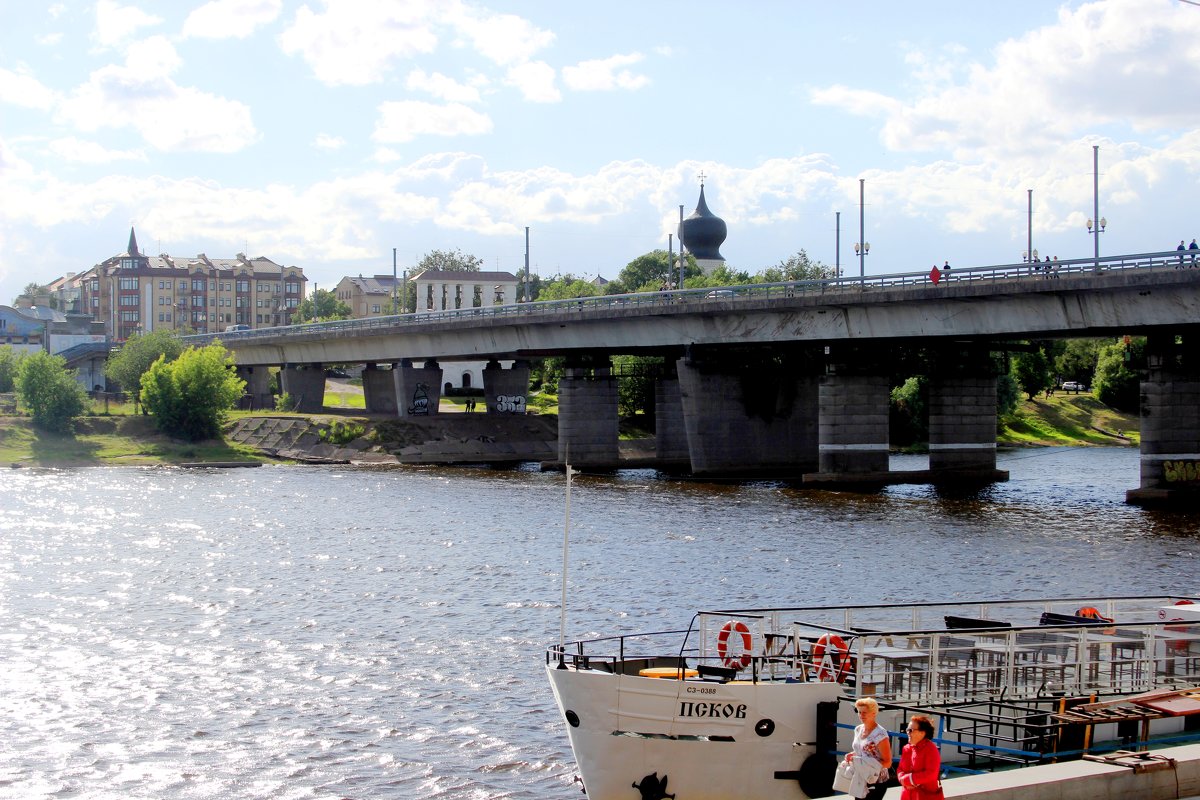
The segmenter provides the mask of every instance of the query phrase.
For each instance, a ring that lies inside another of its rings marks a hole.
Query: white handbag
[[[842,760],[836,768],[832,786],[834,792],[848,793],[850,788],[853,769],[849,762]]]

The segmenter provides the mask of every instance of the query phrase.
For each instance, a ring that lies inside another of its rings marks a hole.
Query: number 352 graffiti
[[[525,413],[526,407],[526,400],[525,396],[496,395],[495,410],[501,413]]]

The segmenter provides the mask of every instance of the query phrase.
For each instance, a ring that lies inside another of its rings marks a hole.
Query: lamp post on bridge
[[[1028,215],[1027,238],[1027,250],[1022,253],[1023,261],[1031,263],[1038,261],[1038,252],[1032,248],[1032,189],[1028,189]]]
[[[870,245],[864,241],[864,191],[865,179],[860,179],[860,233],[859,240],[855,245],[855,251],[858,256],[860,263],[860,279],[865,278],[865,257],[869,253]]]
[[[1093,145],[1094,175],[1094,212],[1092,217],[1087,220],[1088,233],[1094,236],[1094,267],[1095,271],[1100,271],[1099,258],[1099,237],[1106,227],[1106,219],[1099,216],[1098,203],[1098,145]]]

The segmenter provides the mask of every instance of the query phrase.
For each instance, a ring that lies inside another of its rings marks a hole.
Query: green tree
[[[154,417],[160,430],[174,437],[195,441],[219,436],[221,424],[244,392],[246,382],[237,377],[231,356],[218,340],[203,348],[188,347],[175,361],[169,363],[161,356],[142,377],[141,388],[144,405]]]
[[[455,248],[454,250],[433,250],[425,254],[413,269],[418,273],[427,270],[450,271],[481,271],[484,261],[473,255],[464,253],[459,249]]]
[[[651,419],[655,418],[655,381],[662,368],[663,357],[631,356],[616,356],[612,359],[615,372],[620,376],[617,382],[618,407],[619,413],[624,416],[632,416],[641,412]]]
[[[601,294],[600,289],[594,284],[582,278],[569,274],[560,277],[558,275],[550,281],[543,284],[538,297],[539,301],[562,300],[595,296]]]
[[[1043,352],[1040,348],[1034,351],[1018,353],[1013,360],[1013,370],[1017,381],[1030,400],[1052,385],[1052,376],[1050,375],[1049,364]]]
[[[1131,340],[1128,346],[1121,342],[1116,342],[1103,346],[1100,350],[1091,388],[1097,398],[1104,404],[1129,413],[1138,413],[1140,405],[1140,377],[1131,369],[1131,365],[1144,363],[1145,353],[1145,339],[1140,337]]]
[[[15,386],[19,399],[29,411],[35,426],[46,431],[65,433],[72,430],[75,417],[81,415],[86,408],[86,394],[76,381],[73,370],[68,370],[65,361],[61,356],[51,355],[42,350],[22,356],[19,362],[16,375]]]
[[[1108,340],[1096,339],[1073,339],[1064,341],[1061,351],[1054,356],[1053,363],[1055,374],[1061,381],[1072,380],[1091,386],[1094,382],[1094,377],[1101,349],[1105,346]]]
[[[17,368],[20,357],[10,345],[2,345],[0,349],[0,393],[8,393],[14,391]]]
[[[622,292],[630,293],[661,290],[664,285],[676,286],[678,282],[678,260],[672,263],[671,254],[667,250],[657,249],[640,256],[628,263],[621,271],[615,281],[620,284]],[[684,269],[685,280],[702,275],[702,271],[697,265],[695,259],[691,254],[686,254]]]
[[[130,336],[115,355],[109,357],[105,370],[106,375],[120,385],[122,389],[129,391],[134,395],[135,403],[139,401],[141,377],[161,355],[168,362],[174,361],[183,350],[183,346],[173,332],[159,330],[141,334],[135,333]]]
[[[754,276],[753,283],[775,283],[806,280],[813,280],[833,277],[834,268],[817,261],[811,260],[805,250],[801,249],[795,254],[775,265],[766,269]]]
[[[292,324],[302,324],[314,322],[314,304],[316,309],[315,317],[319,321],[325,321],[349,319],[352,313],[350,307],[336,297],[334,292],[321,289],[317,289],[300,303],[291,319]]]
[[[738,271],[726,264],[721,264],[707,274],[701,273],[686,280],[684,288],[699,288],[733,286],[751,284],[754,280],[751,275],[744,271]]]
[[[903,384],[892,389],[890,395],[890,433],[893,444],[907,445],[928,440],[928,413],[927,409],[928,379],[924,376],[914,376],[906,379]]]

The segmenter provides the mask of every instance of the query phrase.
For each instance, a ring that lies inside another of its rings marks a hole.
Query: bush
[[[219,437],[220,427],[230,409],[234,408],[245,388],[245,381],[237,377],[227,350],[218,341],[203,348],[188,348],[173,362],[167,363],[165,356],[160,356],[142,377],[141,385],[143,405],[155,418],[159,428],[169,435],[192,441]]]
[[[0,346],[0,393],[9,393],[14,391],[17,367],[20,357],[10,345]]]
[[[46,431],[65,433],[72,431],[75,418],[83,413],[86,408],[86,394],[76,381],[73,372],[66,368],[64,359],[60,356],[53,356],[43,351],[38,351],[24,356],[20,359],[16,374],[15,387],[20,400],[29,411],[35,426]]]
[[[282,412],[292,412],[296,411],[298,404],[289,393],[285,392],[276,396],[275,403],[275,410]]]
[[[365,433],[365,427],[360,424],[339,420],[333,422],[330,427],[321,430],[320,437],[323,441],[335,445],[343,445],[360,437]]]

